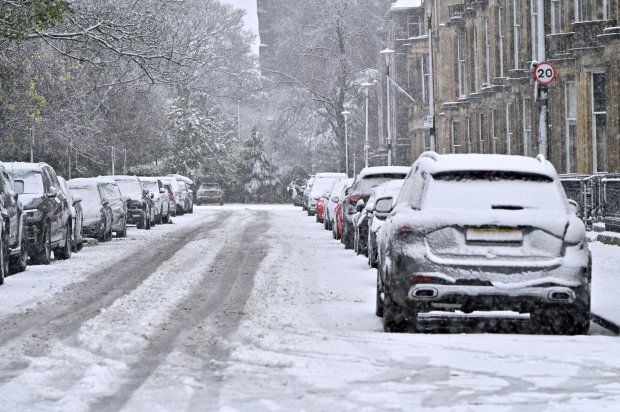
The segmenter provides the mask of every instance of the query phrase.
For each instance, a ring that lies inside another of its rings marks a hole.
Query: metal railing
[[[606,230],[616,231],[620,232],[620,174],[602,174],[590,175],[567,174],[560,175],[560,179],[568,198],[576,201],[579,206],[578,216],[582,219],[588,229],[591,229],[594,223],[604,223]]]

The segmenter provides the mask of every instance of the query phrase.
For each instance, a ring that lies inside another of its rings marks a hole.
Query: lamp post
[[[365,140],[364,147],[365,167],[369,167],[369,144],[368,125],[369,109],[368,105],[369,99],[369,89],[374,84],[367,82],[361,83],[361,85],[365,98]]]
[[[343,115],[345,124],[345,171],[347,175],[347,177],[349,177],[349,173],[348,154],[348,116],[350,112],[346,110],[341,113]]]
[[[432,124],[429,130],[430,138],[430,151],[436,151],[435,131],[435,119],[434,96],[434,87],[433,64],[432,34],[432,9],[433,5],[431,1],[425,1],[425,9],[428,21],[428,48],[429,56],[428,54],[429,70],[429,115],[432,121]]]
[[[386,142],[388,151],[387,156],[388,156],[387,161],[388,166],[391,166],[392,162],[392,149],[391,126],[391,120],[390,97],[390,61],[391,55],[395,52],[392,50],[387,48],[379,52],[384,56],[386,65],[386,92],[387,124],[387,137]]]

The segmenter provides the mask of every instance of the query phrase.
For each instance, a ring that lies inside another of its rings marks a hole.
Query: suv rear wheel
[[[8,243],[4,231],[3,226],[0,230],[0,285],[2,285],[6,276],[8,276],[8,262],[9,258],[8,251]]]
[[[19,273],[24,271],[27,267],[28,256],[27,245],[26,233],[25,228],[22,228],[22,232],[20,244],[20,254],[16,256],[11,257],[10,264],[10,273]]]

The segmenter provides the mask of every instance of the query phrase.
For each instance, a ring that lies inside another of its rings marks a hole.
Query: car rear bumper
[[[143,209],[129,209],[127,213],[127,224],[137,224],[143,222],[144,218],[144,213],[145,213]]]

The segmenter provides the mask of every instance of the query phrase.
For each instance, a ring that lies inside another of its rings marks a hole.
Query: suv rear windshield
[[[515,210],[528,209],[555,210],[566,210],[566,201],[557,184],[547,176],[529,173],[472,171],[435,174],[428,181],[422,201],[422,209],[464,209],[468,210],[493,209]]]
[[[133,179],[131,180],[116,180],[118,186],[122,194],[127,195],[132,195],[130,194],[141,196],[142,191],[140,184],[138,180]]]

